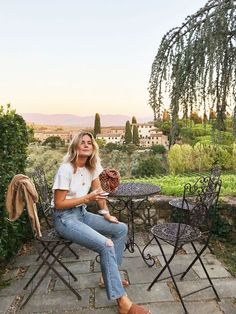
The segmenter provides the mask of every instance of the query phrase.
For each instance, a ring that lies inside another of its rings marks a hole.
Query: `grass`
[[[180,196],[183,194],[183,190],[184,184],[189,183],[193,183],[202,175],[209,175],[209,173],[205,173],[201,174],[197,173],[192,174],[178,175],[168,175],[156,177],[144,178],[137,178],[132,180],[132,181],[139,182],[148,183],[161,186],[161,194],[165,195],[176,196]],[[221,176],[222,181],[221,196],[236,196],[236,173],[223,173]],[[130,182],[131,180],[126,180]]]
[[[235,277],[236,277],[236,244],[235,244],[228,242],[224,242],[217,240],[213,240],[212,243],[214,253],[219,260],[224,263],[226,267],[229,272]]]

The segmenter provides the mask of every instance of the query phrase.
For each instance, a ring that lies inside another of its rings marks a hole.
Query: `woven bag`
[[[101,181],[101,186],[103,190],[109,193],[114,192],[117,187],[119,186],[120,180],[120,175],[118,171],[114,169],[104,169],[100,175],[99,174],[100,183]]]

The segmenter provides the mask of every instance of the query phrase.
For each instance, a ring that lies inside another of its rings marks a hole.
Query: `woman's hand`
[[[112,223],[119,223],[118,219],[116,217],[109,214],[105,215],[104,214],[104,219]]]
[[[99,188],[95,190],[88,194],[87,197],[89,201],[93,201],[106,200],[107,198],[108,197],[100,194],[104,192],[101,188]]]

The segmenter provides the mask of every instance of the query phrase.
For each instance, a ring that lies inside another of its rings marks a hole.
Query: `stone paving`
[[[23,287],[34,270],[37,264],[36,259],[37,255],[33,249],[28,255],[17,256],[11,266],[11,270],[5,275],[5,279],[10,279],[10,285],[0,290],[0,314],[19,313],[53,313],[112,314],[117,313],[116,303],[107,300],[105,290],[98,287],[100,272],[100,265],[95,260],[96,254],[77,245],[73,245],[74,250],[78,251],[81,259],[77,260],[69,252],[65,252],[62,258],[70,270],[75,274],[78,279],[75,283],[71,278],[71,283],[79,292],[83,300],[77,300],[74,294],[57,278],[50,272],[30,300],[22,310],[18,308],[31,289],[24,291]],[[154,267],[150,268],[145,264],[137,250],[133,253],[125,252],[121,272],[122,277],[128,279],[131,284],[126,289],[129,296],[134,302],[144,305],[150,309],[153,314],[177,314],[184,313],[181,305],[177,298],[176,293],[170,280],[165,279],[155,284],[151,290],[147,292],[147,287],[163,264],[163,259],[157,246],[153,242],[147,250],[156,258],[156,263]],[[209,251],[204,254],[204,262],[212,278],[221,300],[220,303],[216,301],[211,288],[197,293],[190,296],[185,299],[186,306],[190,314],[201,313],[208,314],[212,313],[217,314],[223,313],[228,314],[232,314],[236,313],[236,278],[232,276],[222,264]],[[205,275],[202,271],[200,263],[196,263],[192,269],[183,281],[178,281],[181,292],[184,294],[205,286],[206,282]],[[173,262],[174,270],[177,273],[183,271],[187,264],[194,256],[190,246],[186,245],[182,253],[177,256]],[[148,238],[146,234],[137,234],[137,242],[143,247]],[[172,250],[171,246],[165,244],[164,247],[166,254],[171,254]],[[63,270],[58,266],[58,271],[63,274]],[[166,276],[166,271],[163,276]]]

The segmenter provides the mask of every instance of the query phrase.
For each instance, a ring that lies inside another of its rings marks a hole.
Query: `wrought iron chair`
[[[74,293],[79,300],[81,299],[80,294],[71,286],[70,281],[70,276],[76,281],[78,280],[73,273],[68,269],[60,259],[60,257],[64,250],[70,245],[71,241],[64,239],[60,237],[55,233],[55,229],[51,229],[42,231],[42,237],[38,236],[35,232],[32,225],[30,218],[29,219],[30,223],[34,237],[34,238],[37,243],[36,248],[41,262],[32,276],[25,285],[23,289],[26,290],[30,284],[36,277],[38,275],[39,278],[37,282],[34,286],[30,293],[22,304],[20,308],[23,308],[37,289],[49,272],[51,270],[58,278],[62,280],[65,285]],[[66,272],[68,276],[68,280],[65,279],[62,274],[59,273],[55,267],[55,263],[58,263]],[[43,266],[47,266],[42,275],[39,274],[40,270],[43,269]],[[56,251],[59,246],[61,250]]]
[[[192,202],[194,206],[194,195],[196,195],[198,191],[205,193],[205,197],[207,201],[208,206],[216,209],[215,203],[216,205],[218,201],[218,199],[210,199],[209,197],[209,193],[216,191],[220,188],[221,184],[221,178],[220,180],[221,172],[221,167],[217,166],[213,168],[210,176],[200,177],[197,180],[193,185],[187,184],[185,185],[184,189],[184,193],[182,199],[174,199],[169,202],[169,204],[173,207],[177,209],[183,209],[186,211],[191,210],[192,206]],[[184,203],[187,198],[188,202],[188,206]],[[187,214],[186,212],[184,213]]]
[[[185,193],[187,189],[191,190],[195,189],[196,194],[192,196],[190,201],[185,197],[187,193],[184,194],[181,211],[188,210],[188,221],[185,216],[184,222],[179,222],[159,224],[152,227],[151,232],[161,251],[165,264],[159,273],[149,286],[148,289],[149,291],[156,282],[164,279],[171,278],[185,312],[188,314],[183,298],[197,292],[211,287],[213,290],[217,299],[220,300],[218,294],[210,277],[202,260],[201,256],[208,246],[211,236],[211,229],[214,223],[211,216],[210,218],[210,211],[209,202],[217,202],[220,192],[221,182],[219,179],[214,190],[206,192],[203,183],[202,188],[196,189],[194,188],[197,186],[185,185]],[[204,271],[209,282],[209,285],[204,288],[189,293],[183,296],[181,294],[174,276],[181,275],[180,280],[183,280],[186,275],[196,262],[199,261]],[[183,273],[174,274],[171,268],[171,262],[182,247],[188,243],[192,244],[196,256]],[[173,252],[169,258],[166,256],[162,246],[163,241],[173,246]],[[196,245],[193,243],[197,240],[201,240],[204,237],[204,241],[201,249],[197,250]],[[170,276],[160,279],[160,277],[167,268]],[[209,177],[208,180],[203,182],[208,184],[210,179]],[[204,225],[204,231],[199,230]]]
[[[39,197],[39,205],[38,207],[40,212],[45,220],[47,227],[48,229],[49,227],[48,233],[52,235],[54,235],[55,239],[60,237],[57,233],[55,229],[51,220],[51,216],[53,208],[51,204],[52,196],[45,174],[44,169],[41,167],[36,167],[32,177],[33,181]],[[65,243],[67,247],[75,257],[77,259],[79,258],[78,254],[69,246],[73,243],[69,241],[66,241]],[[44,247],[42,253],[46,250]],[[38,256],[37,260],[40,258]]]

